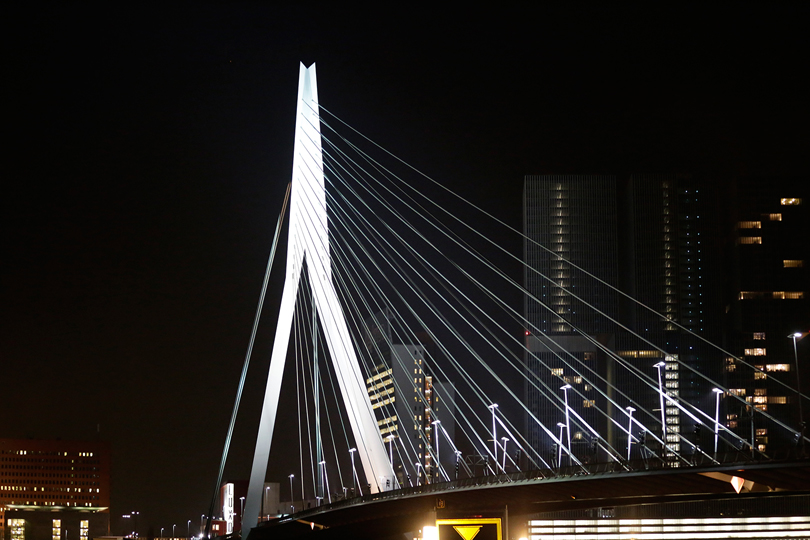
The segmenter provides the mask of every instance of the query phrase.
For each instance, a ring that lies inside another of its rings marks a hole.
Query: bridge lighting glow
[[[428,525],[423,526],[422,533],[422,540],[439,540],[439,536],[437,527]]]

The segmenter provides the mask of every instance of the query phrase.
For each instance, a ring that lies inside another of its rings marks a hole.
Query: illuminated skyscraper
[[[660,408],[657,394],[639,380],[625,379],[622,388],[637,401],[622,403],[609,387],[605,398],[581,378],[586,370],[612,381],[620,372],[612,355],[600,350],[600,344],[626,362],[656,378],[655,364],[664,361],[666,394],[705,407],[712,395],[700,373],[711,376],[712,368],[719,374],[717,358],[689,330],[715,340],[719,337],[717,318],[709,319],[709,312],[716,309],[719,296],[714,285],[718,267],[710,259],[717,257],[713,196],[709,189],[700,189],[689,175],[663,174],[622,176],[533,175],[525,177],[524,210],[526,289],[537,301],[526,299],[525,313],[531,327],[527,332],[527,367],[553,392],[563,384],[572,384],[575,395],[585,397],[571,401],[571,406],[615,448],[626,446],[626,440],[599,410],[616,420],[625,416],[610,401],[651,410]],[[543,391],[527,383],[526,396],[530,408],[547,427],[555,426],[563,414],[558,400],[552,399]],[[683,436],[693,428],[681,425],[681,415],[676,407],[666,407],[667,439],[670,449],[680,453]],[[527,422],[533,444],[551,458],[557,453],[545,431]],[[589,435],[581,430],[571,434],[573,452],[585,458],[594,447]],[[598,312],[607,313],[661,347],[665,353],[647,346]],[[566,366],[556,352],[562,347],[579,362],[579,370]],[[634,303],[598,280],[614,285],[652,310]]]
[[[801,389],[806,395],[810,389],[810,367],[807,363],[809,341],[801,340],[810,330],[810,278],[808,274],[810,217],[807,180],[792,178],[751,178],[738,181],[733,215],[729,225],[728,258],[734,266],[727,282],[725,320],[730,351],[743,361],[725,358],[726,383],[729,391],[741,399],[726,395],[723,400],[727,426],[765,453],[774,455],[796,450],[796,441],[789,431],[761,415],[751,415],[751,407],[767,412],[793,429],[799,429],[799,404],[795,389],[797,381],[796,356],[802,364],[798,374],[802,376]],[[792,334],[800,332],[795,355]],[[809,409],[805,399],[805,420]]]

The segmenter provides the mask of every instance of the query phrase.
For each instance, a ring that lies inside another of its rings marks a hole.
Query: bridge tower
[[[394,477],[367,393],[343,312],[332,281],[318,101],[315,64],[308,68],[300,64],[291,191],[290,199],[288,243],[285,279],[253,462],[249,483],[243,526],[249,528],[257,525],[261,500],[277,412],[282,375],[287,354],[296,297],[305,259],[314,303],[338,381],[362,466],[373,493],[381,490],[389,479],[391,486],[395,485]]]

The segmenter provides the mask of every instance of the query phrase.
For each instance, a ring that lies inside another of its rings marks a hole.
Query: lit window
[[[760,237],[739,237],[737,241],[738,244],[762,244],[762,238]]]
[[[771,404],[787,404],[789,399],[785,396],[771,396],[769,397],[768,398],[768,403]]]
[[[756,340],[765,340],[766,338],[766,334],[763,332],[754,332],[753,335],[753,339]]]
[[[786,268],[802,268],[803,266],[803,260],[783,260],[783,267]]]
[[[787,206],[794,205],[801,205],[803,199],[799,198],[781,198],[781,205]]]
[[[729,394],[737,396],[745,396],[746,394],[746,389],[744,388],[729,388],[728,391]]]
[[[748,356],[766,356],[767,354],[766,349],[764,348],[749,348],[745,349],[745,355]]]
[[[563,377],[563,368],[553,368],[552,370],[551,368],[552,375]]]
[[[804,292],[789,291],[785,292],[786,291],[774,291],[772,294],[774,299],[804,299]]]
[[[595,407],[595,400],[589,400],[585,399],[584,401],[583,399],[583,407],[588,408]]]
[[[767,379],[767,374],[759,371],[755,371],[757,372],[754,372],[754,379],[757,380],[762,380]]]
[[[769,372],[786,372],[790,371],[790,364],[769,364],[765,366],[765,370]]]
[[[738,222],[737,227],[741,229],[756,228],[758,229],[761,228],[761,221],[742,221]]]
[[[782,214],[780,213],[774,213],[770,214],[763,214],[763,217],[771,221],[781,221],[782,219]]]

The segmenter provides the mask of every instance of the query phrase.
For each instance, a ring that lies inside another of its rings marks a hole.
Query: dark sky
[[[454,11],[413,6],[356,11],[335,7],[282,8],[256,3],[230,5],[179,3],[167,8],[124,3],[41,5],[5,13],[4,104],[0,350],[0,437],[91,439],[99,435],[113,444],[113,526],[118,527],[120,514],[139,509],[142,531],[194,521],[207,510],[275,224],[290,171],[298,62],[317,62],[320,103],[418,168],[520,228],[522,176],[533,173],[693,172],[718,181],[739,174],[807,175],[808,159],[807,10],[789,6],[727,4],[710,10],[676,6],[651,10],[580,5],[566,9]],[[248,473],[278,294],[277,289],[268,296],[268,327],[261,332],[227,477],[244,478]],[[268,479],[284,480],[288,469],[276,450]]]

